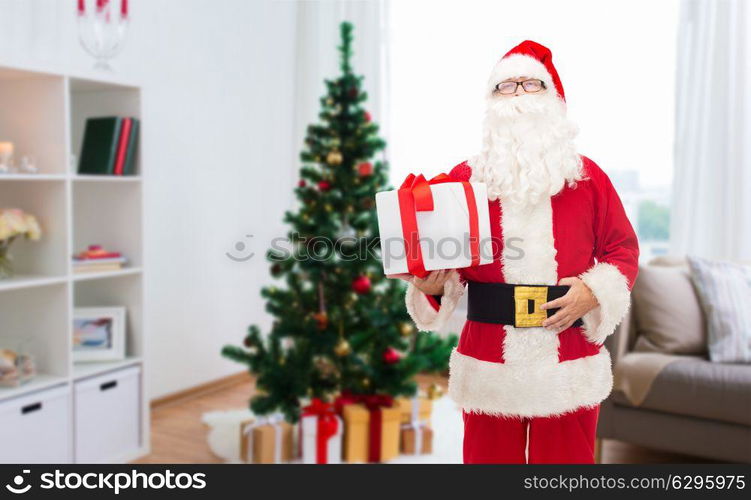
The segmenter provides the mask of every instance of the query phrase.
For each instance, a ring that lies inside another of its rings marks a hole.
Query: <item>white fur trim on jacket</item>
[[[452,314],[464,292],[464,285],[460,280],[459,273],[453,270],[444,285],[444,293],[441,299],[441,304],[438,311],[435,310],[423,292],[411,283],[409,283],[405,299],[407,309],[415,324],[419,330],[426,331],[433,331],[441,329]]]
[[[526,55],[518,54],[513,54],[498,61],[492,70],[490,78],[488,82],[489,87],[488,92],[492,93],[496,85],[506,79],[511,78],[525,77],[542,80],[545,84],[547,88],[555,89],[552,77],[543,64],[534,58]]]
[[[497,363],[480,360],[460,353],[454,349],[450,361],[449,395],[464,411],[510,417],[543,417],[567,413],[583,407],[591,407],[600,403],[610,394],[613,382],[610,354],[603,347],[597,355],[555,363],[543,362]]]
[[[602,344],[608,336],[612,333],[628,311],[630,304],[630,291],[627,278],[622,274],[616,266],[602,261],[578,277],[590,288],[600,305],[585,315],[583,319],[584,324],[583,329],[586,336],[593,343]]]

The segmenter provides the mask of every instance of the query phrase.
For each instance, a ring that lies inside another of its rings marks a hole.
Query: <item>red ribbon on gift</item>
[[[382,425],[382,414],[381,407],[393,407],[393,398],[388,395],[356,395],[344,390],[341,396],[337,397],[334,404],[338,412],[341,412],[343,406],[347,404],[364,404],[370,413],[369,426],[369,445],[368,460],[373,463],[381,461]]]
[[[309,405],[302,408],[302,416],[317,416],[316,455],[316,464],[324,464],[328,463],[328,441],[331,437],[335,436],[338,430],[338,420],[335,412],[334,405],[324,402],[318,398],[314,398]]]
[[[425,270],[419,238],[419,233],[416,214],[420,211],[434,211],[434,206],[431,185],[452,182],[461,182],[466,197],[469,215],[471,266],[478,266],[480,261],[479,248],[479,219],[474,192],[470,183],[465,181],[457,181],[445,174],[440,174],[428,180],[421,174],[417,176],[409,174],[397,192],[407,264],[409,273],[422,278],[429,273]]]

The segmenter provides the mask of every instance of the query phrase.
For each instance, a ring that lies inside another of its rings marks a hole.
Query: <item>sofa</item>
[[[632,305],[629,314],[604,344],[611,354],[616,381],[611,396],[602,404],[597,432],[599,450],[603,439],[612,439],[654,449],[684,454],[726,462],[751,463],[751,364],[710,362],[699,344],[704,326],[701,307],[692,292],[687,267],[679,260],[667,262],[656,262],[642,267],[632,293]],[[670,345],[670,341],[660,342],[660,335],[675,326],[686,333],[686,337],[693,337],[688,346]],[[632,387],[641,387],[641,394],[627,394]],[[657,345],[647,338],[657,338]]]

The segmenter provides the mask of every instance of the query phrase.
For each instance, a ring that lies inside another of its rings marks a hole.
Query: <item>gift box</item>
[[[303,408],[300,429],[300,442],[302,462],[306,464],[341,464],[344,425],[341,419],[335,412],[333,405],[314,399],[311,404]]]
[[[416,416],[418,421],[429,421],[432,413],[432,400],[426,397],[421,396],[412,398],[400,397],[395,400],[401,412],[401,424],[408,424],[414,420],[413,412],[417,412]],[[417,408],[413,407],[417,404]]]
[[[484,183],[454,181],[444,173],[427,181],[423,176],[409,175],[398,190],[377,193],[376,200],[381,247],[381,256],[385,274],[391,276],[408,274],[421,277],[431,270],[465,268],[491,263],[493,259],[491,234],[486,187]]]
[[[289,461],[293,458],[293,426],[278,416],[246,420],[240,424],[240,456],[241,460],[248,463],[265,464],[281,463]]]
[[[433,430],[424,422],[420,422],[416,425],[410,424],[403,424],[401,432],[401,452],[408,455],[425,454],[432,454]]]
[[[424,397],[417,396],[410,398],[400,398],[396,401],[400,409],[401,425],[401,452],[405,454],[423,454],[432,453],[432,448],[433,432],[429,425],[429,422],[432,410],[432,401]]]
[[[362,396],[355,399],[368,400],[364,403],[347,402],[343,404],[340,399],[337,405],[340,409],[344,422],[344,446],[343,459],[349,463],[376,462],[385,462],[399,455],[400,433],[400,423],[401,413],[399,407],[394,405],[390,398],[386,396]]]

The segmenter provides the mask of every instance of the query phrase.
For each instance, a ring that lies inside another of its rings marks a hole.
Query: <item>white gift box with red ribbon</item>
[[[343,421],[335,412],[333,405],[314,398],[310,404],[304,407],[300,422],[300,450],[303,464],[338,464],[342,462]]]
[[[432,270],[457,269],[492,263],[493,259],[489,212],[485,183],[456,181],[443,174],[427,181],[422,175],[416,176],[410,174],[399,189],[377,193],[376,198],[377,212],[381,244],[381,256],[385,274],[389,276],[406,275],[423,276]]]

